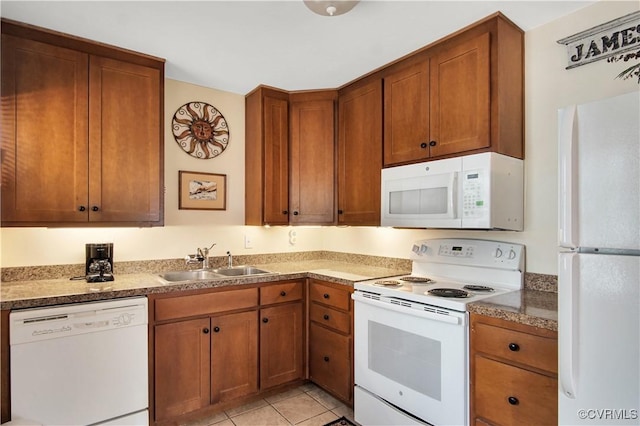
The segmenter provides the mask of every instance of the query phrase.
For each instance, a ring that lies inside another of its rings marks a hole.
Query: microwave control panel
[[[485,181],[486,179],[484,170],[472,170],[463,172],[462,193],[462,219],[479,218],[483,217],[488,204],[487,193],[485,190]]]

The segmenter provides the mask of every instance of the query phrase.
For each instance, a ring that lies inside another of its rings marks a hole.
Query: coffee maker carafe
[[[112,268],[113,266],[113,243],[91,243],[86,245],[86,282],[102,282],[113,281],[114,279]]]

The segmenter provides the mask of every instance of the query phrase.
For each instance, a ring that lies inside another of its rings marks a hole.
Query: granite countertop
[[[107,283],[108,288],[96,290],[83,280],[71,280],[67,278],[47,279],[32,279],[4,282],[0,286],[0,310],[28,308],[103,300],[152,294],[233,286],[293,279],[314,278],[328,281],[352,287],[357,281],[409,274],[409,270],[392,267],[372,266],[368,264],[336,260],[295,260],[279,262],[258,263],[251,265],[270,272],[270,274],[244,277],[233,277],[194,281],[168,282],[160,278],[159,274],[146,271],[116,274],[115,281]],[[557,293],[547,291],[548,277],[531,274],[525,281],[525,289],[518,291],[488,298],[468,305],[468,312],[505,319],[510,321],[557,331]]]
[[[0,310],[38,307],[71,303],[76,303],[152,294],[240,285],[310,277],[350,286],[356,281],[394,276],[408,273],[408,271],[328,260],[311,260],[305,261],[260,264],[252,265],[270,272],[270,274],[245,277],[218,278],[210,280],[168,282],[159,277],[158,273],[143,273],[117,274],[114,281],[107,283],[104,290],[95,290],[84,280],[71,280],[67,278],[4,282],[0,287]]]
[[[477,302],[471,303],[466,307],[469,312],[502,319],[526,325],[547,329],[553,331],[557,331],[557,293],[524,289],[523,290],[504,294],[484,299]]]

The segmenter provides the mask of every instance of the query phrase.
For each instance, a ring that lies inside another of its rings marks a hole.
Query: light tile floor
[[[312,383],[308,383],[299,387],[262,399],[204,418],[189,422],[184,426],[271,426],[279,425],[322,426],[343,416],[355,423],[353,417],[353,410],[336,399]]]

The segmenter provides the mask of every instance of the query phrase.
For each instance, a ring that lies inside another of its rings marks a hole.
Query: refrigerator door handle
[[[559,231],[558,238],[560,247],[574,247],[578,245],[578,219],[577,215],[578,201],[577,197],[578,191],[577,185],[578,181],[578,156],[577,149],[578,145],[577,112],[577,105],[573,105],[558,111],[558,136],[559,144],[558,167],[558,178],[559,186],[558,190],[559,224]]]
[[[561,253],[559,257],[558,282],[563,284],[558,286],[559,316],[558,321],[561,325],[558,330],[559,345],[559,381],[560,389],[568,398],[576,399],[576,380],[578,365],[578,306],[578,302],[579,263],[578,256],[574,253]]]

